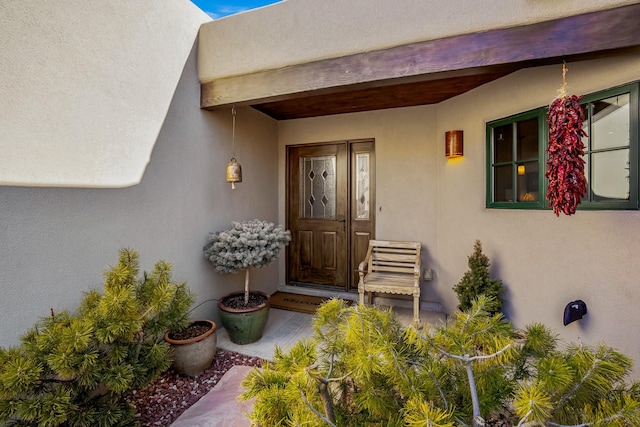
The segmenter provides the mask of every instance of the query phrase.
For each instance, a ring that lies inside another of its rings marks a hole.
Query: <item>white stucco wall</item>
[[[230,110],[210,112],[199,109],[199,86],[196,68],[196,48],[192,40],[188,42],[191,51],[186,60],[178,59],[183,65],[154,147],[148,167],[140,184],[127,188],[109,189],[0,186],[0,314],[0,347],[18,344],[19,337],[38,320],[49,315],[50,310],[75,309],[85,291],[103,286],[102,272],[117,261],[118,250],[124,246],[140,251],[142,269],[149,271],[157,260],[164,259],[172,263],[174,280],[187,283],[197,296],[196,304],[243,288],[243,274],[221,275],[201,256],[209,232],[226,228],[234,221],[258,218],[277,221],[277,122],[250,108],[238,108],[236,134],[236,156],[243,167],[243,181],[233,191],[225,179],[225,167],[231,157],[232,123]],[[251,287],[272,293],[278,288],[278,268],[276,264],[252,273]],[[219,320],[214,300],[200,306],[191,315]],[[56,116],[34,113],[39,121],[56,120]],[[77,97],[85,96],[83,91],[73,86]],[[143,111],[128,110],[130,115],[147,114]],[[131,13],[125,7],[120,13]]]
[[[426,268],[431,266],[436,258],[434,251],[437,234],[437,207],[433,202],[437,196],[437,146],[435,138],[436,116],[434,107],[413,107],[407,108],[348,114],[279,122],[279,187],[285,188],[286,146],[290,145],[371,138],[375,138],[376,170],[376,238],[394,240],[415,240],[418,235],[424,244],[423,259]],[[437,302],[440,298],[431,287],[424,285],[423,299]],[[281,223],[284,217],[284,199],[281,195]]]
[[[437,105],[284,121],[279,123],[280,185],[284,185],[284,152],[287,144],[371,137],[376,140],[377,196],[377,236],[384,239],[420,240],[426,250],[425,264],[434,269],[434,280],[423,284],[423,300],[440,301],[449,314],[456,310],[457,298],[452,289],[467,269],[467,257],[472,253],[474,240],[481,239],[485,253],[491,258],[493,276],[502,279],[506,289],[504,311],[519,328],[536,321],[546,324],[567,341],[581,340],[589,345],[604,341],[640,362],[640,341],[635,338],[640,297],[637,287],[640,267],[634,258],[640,249],[640,211],[579,211],[575,216],[558,218],[549,210],[486,209],[486,122],[550,104],[562,83],[561,67],[557,65],[520,71]],[[591,93],[640,79],[640,51],[628,56],[568,64],[569,92],[579,94]],[[447,160],[444,156],[444,133],[454,129],[464,130],[464,157]],[[576,299],[583,299],[588,305],[588,314],[582,321],[562,326],[563,306]],[[285,208],[281,203],[281,219]]]
[[[562,215],[558,218],[550,211],[529,211],[485,208],[486,157],[485,122],[550,104],[561,85],[561,69],[558,65],[520,71],[438,105],[437,135],[443,135],[449,128],[463,129],[465,133],[465,157],[455,164],[446,162],[443,157],[445,147],[440,147],[438,215],[438,243],[439,283],[446,306],[455,308],[455,294],[444,292],[459,280],[475,239],[479,238],[492,261],[494,274],[503,280],[508,291],[506,310],[512,320],[520,326],[533,322],[542,322],[552,327],[564,338],[575,341],[580,338],[591,344],[602,341],[619,348],[640,362],[640,343],[634,335],[640,317],[636,308],[640,303],[637,285],[640,269],[634,258],[640,248],[640,211],[580,211],[569,217]],[[640,80],[640,49],[634,55],[570,64],[567,76],[570,93],[585,94]],[[584,320],[564,327],[562,321],[563,307],[574,299],[582,299],[587,303],[589,312]]]
[[[538,0],[348,0],[286,0],[261,9],[213,21],[202,26],[200,33],[199,72],[201,81],[271,69],[322,59],[330,58],[455,35],[538,22],[635,3],[639,0],[566,0],[558,1]]]
[[[77,0],[35,1],[5,0],[0,3],[0,106],[0,185],[72,186],[77,187],[124,187],[140,182],[166,115],[177,84],[201,23],[211,19],[188,0],[140,1],[113,0],[96,2]]]

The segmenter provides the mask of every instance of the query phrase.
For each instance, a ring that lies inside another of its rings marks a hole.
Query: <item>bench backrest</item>
[[[417,242],[369,240],[369,253],[368,272],[389,272],[410,274],[413,275],[416,269],[420,264],[420,254],[421,244]]]

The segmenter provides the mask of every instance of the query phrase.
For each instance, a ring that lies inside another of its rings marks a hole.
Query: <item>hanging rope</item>
[[[235,158],[235,134],[236,116],[236,111],[235,104],[232,108],[232,157]]]
[[[568,70],[566,66],[566,62],[563,62],[562,69],[562,86],[560,90],[559,91],[559,98],[563,98],[567,96],[567,86],[566,75]]]

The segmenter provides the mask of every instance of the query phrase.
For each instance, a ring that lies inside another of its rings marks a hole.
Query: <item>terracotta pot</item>
[[[230,339],[233,343],[242,345],[252,343],[259,340],[262,336],[264,328],[267,322],[270,306],[270,295],[257,291],[251,291],[250,294],[259,294],[265,298],[265,302],[259,306],[246,308],[237,309],[226,306],[224,303],[226,299],[239,295],[244,295],[243,291],[229,294],[219,299],[218,304],[222,325],[228,333]]]
[[[182,340],[170,338],[170,332],[165,333],[164,340],[171,345],[173,356],[172,369],[179,373],[191,376],[195,376],[201,373],[209,367],[214,360],[217,347],[216,323],[210,320],[193,320],[190,325],[197,324],[201,324],[211,326],[208,331],[196,337]]]

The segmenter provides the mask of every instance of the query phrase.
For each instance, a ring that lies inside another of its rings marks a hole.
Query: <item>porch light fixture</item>
[[[447,131],[445,134],[445,156],[448,158],[453,158],[463,156],[463,130],[455,130],[453,131]]]
[[[235,189],[235,182],[242,182],[242,173],[241,166],[235,158],[235,134],[236,112],[235,105],[232,108],[232,157],[226,168],[226,181],[232,184],[232,189]]]

